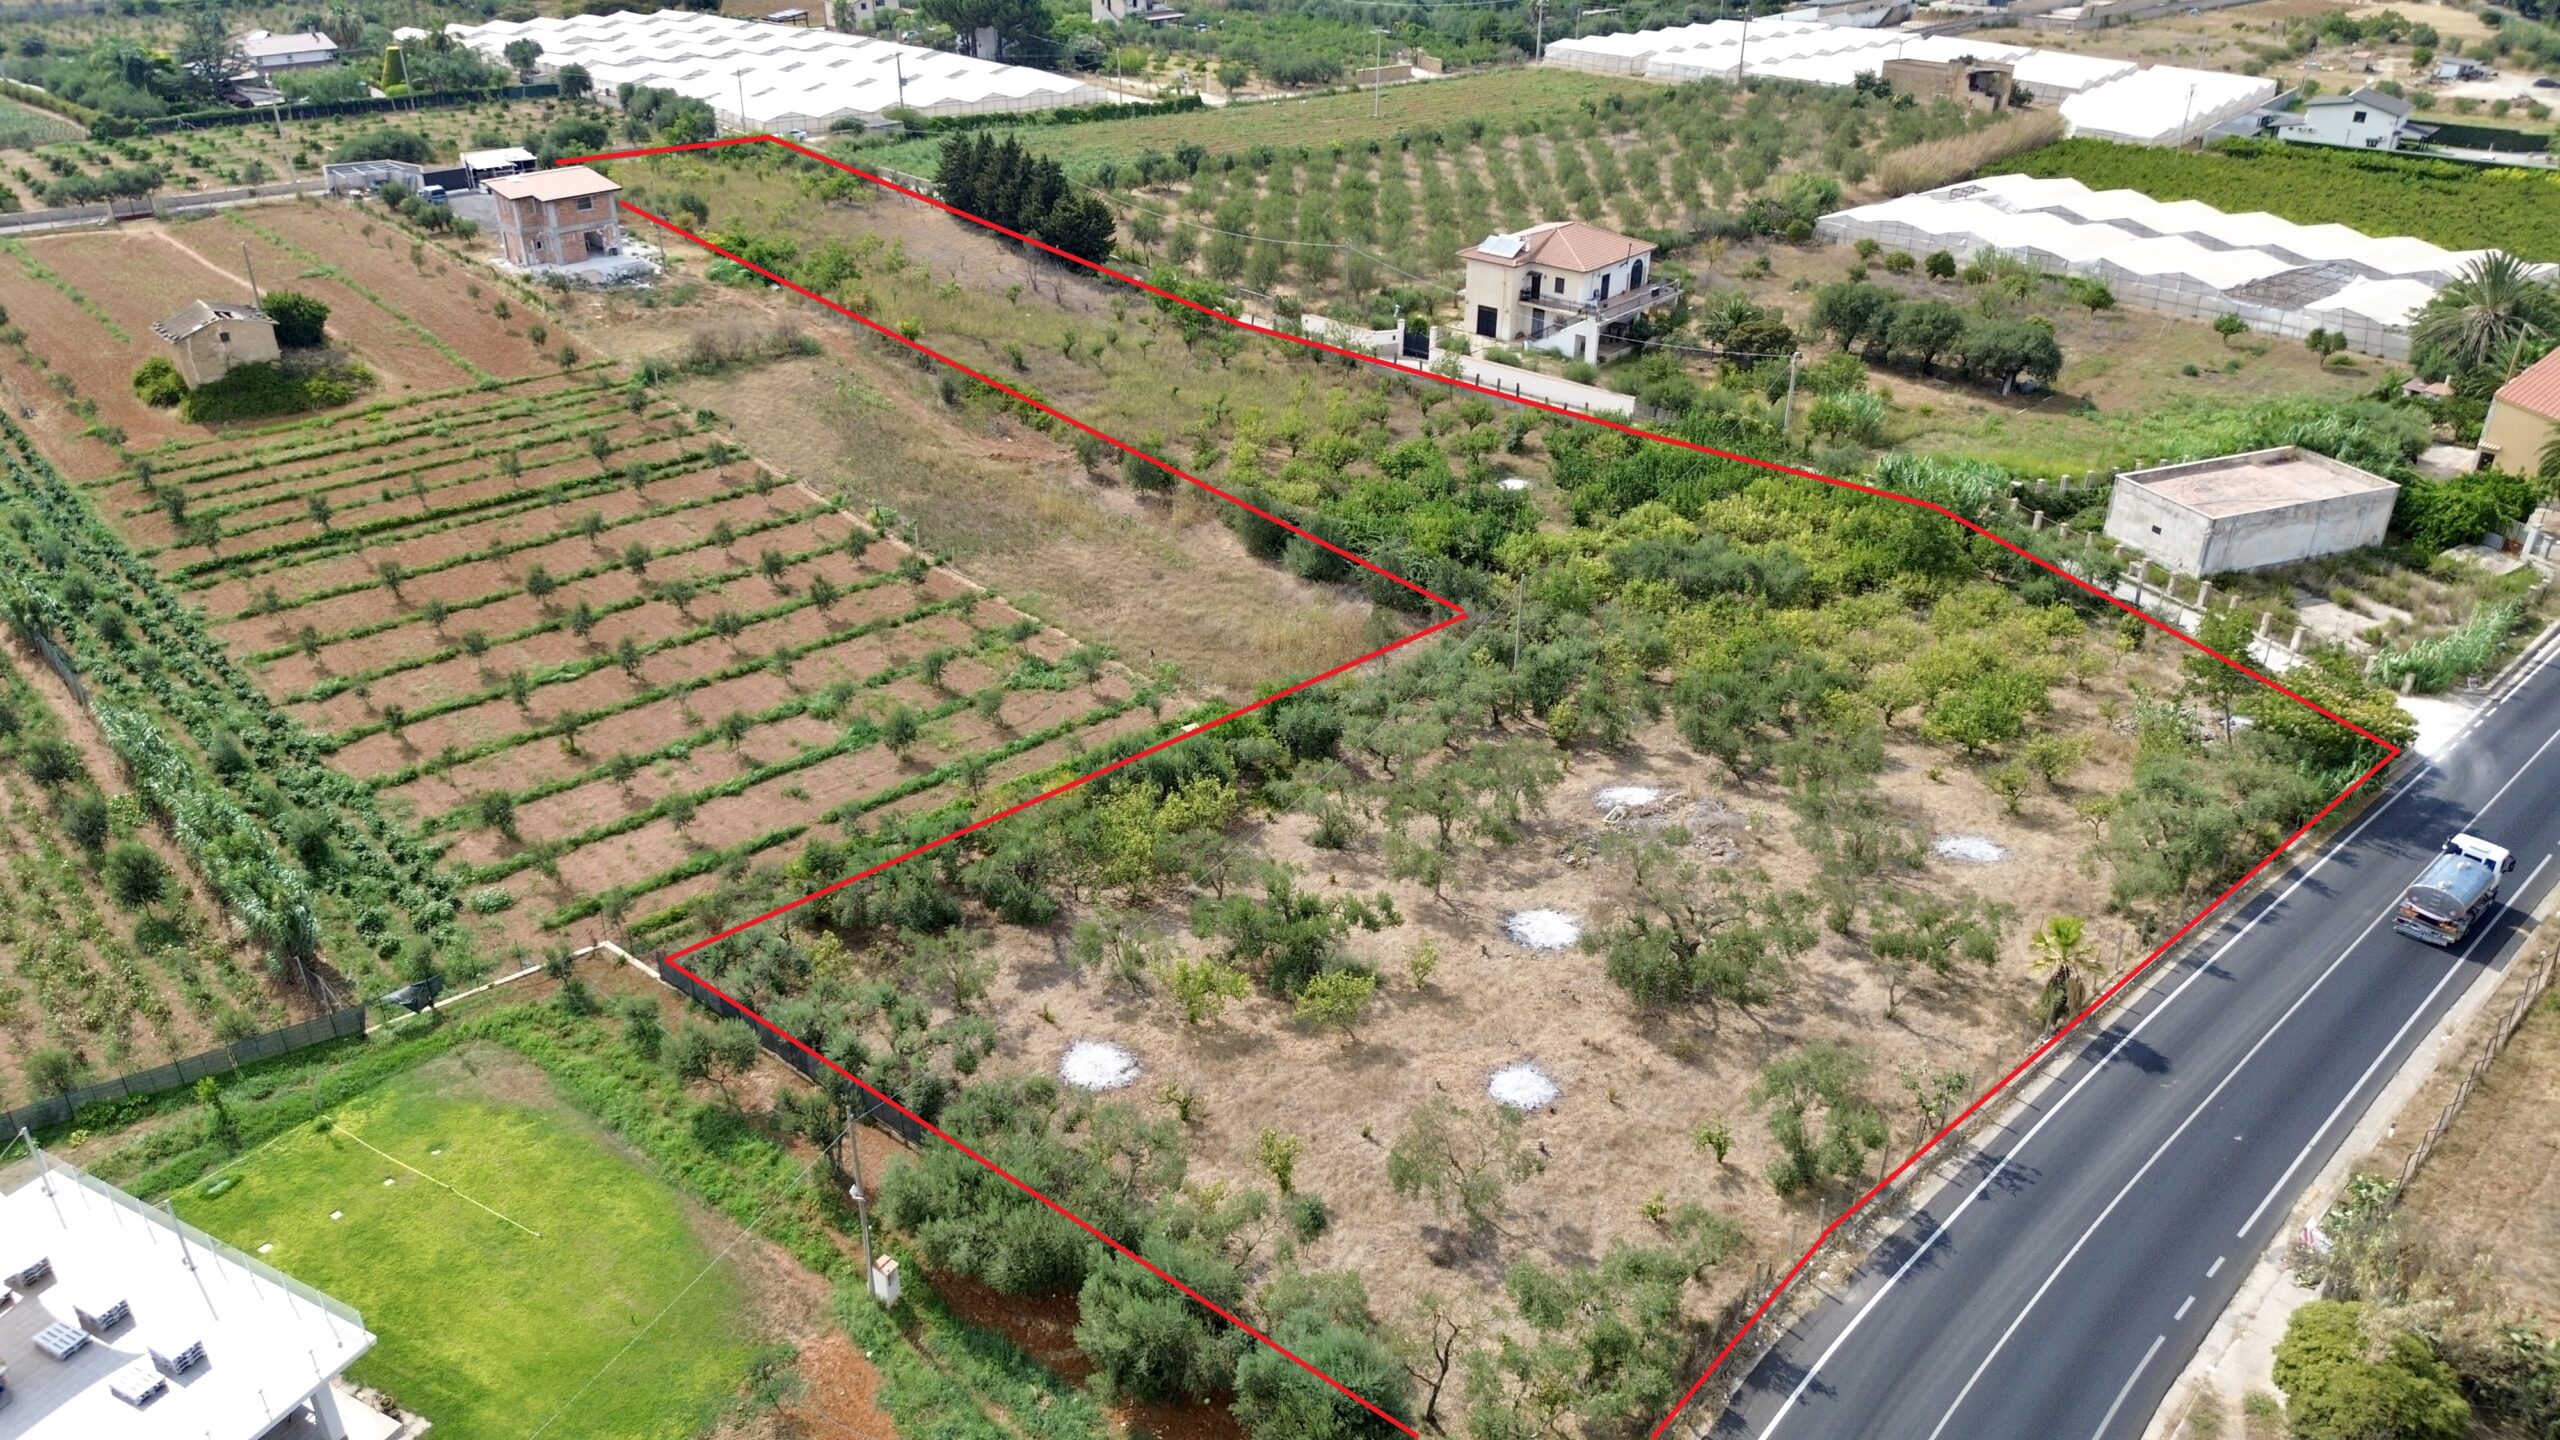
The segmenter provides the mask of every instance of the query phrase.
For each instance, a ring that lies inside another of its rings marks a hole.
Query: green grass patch
[[[274,1264],[359,1308],[380,1341],[354,1373],[423,1413],[454,1440],[524,1436],[577,1396],[543,1434],[559,1440],[693,1436],[717,1416],[749,1361],[747,1301],[738,1283],[690,1230],[677,1194],[553,1099],[535,1072],[504,1052],[477,1047],[400,1074],[335,1109],[329,1131],[303,1126],[226,1172],[238,1182],[220,1195],[197,1194],[184,1204],[188,1219]],[[539,1095],[502,1099],[481,1080],[492,1074]]]

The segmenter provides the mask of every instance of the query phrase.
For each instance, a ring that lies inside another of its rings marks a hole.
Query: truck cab
[[[2460,943],[2497,901],[2500,877],[2514,870],[2514,856],[2506,849],[2466,833],[2452,836],[2404,894],[2395,913],[2394,928],[2401,933],[2442,948]]]

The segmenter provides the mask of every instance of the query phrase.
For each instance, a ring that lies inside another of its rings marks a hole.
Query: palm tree
[[[2435,350],[2461,369],[2476,368],[2513,353],[2519,342],[2546,335],[2560,309],[2560,298],[2519,259],[2502,251],[2485,254],[2470,264],[2425,307],[2411,333],[2413,349]]]
[[[2560,484],[2560,432],[2555,432],[2540,452],[2536,474],[2539,479]]]
[[[2044,1023],[2052,1024],[2085,1005],[2087,988],[2099,971],[2095,956],[2088,942],[2082,918],[2058,914],[2029,940],[2032,953],[2029,969],[2046,978]]]

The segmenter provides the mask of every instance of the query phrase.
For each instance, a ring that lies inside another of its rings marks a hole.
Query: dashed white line
[[[2216,1275],[2226,1262],[2228,1256],[2218,1256],[2205,1274],[2205,1278],[2211,1279]]]
[[[2173,1316],[2173,1322],[2182,1320],[2195,1303],[2196,1296],[2190,1294],[2181,1304]]]

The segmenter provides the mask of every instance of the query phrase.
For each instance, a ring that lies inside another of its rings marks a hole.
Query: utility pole
[[[1782,414],[1782,436],[1791,434],[1793,401],[1795,397],[1798,369],[1801,359],[1801,350],[1792,351],[1788,359],[1788,372],[1787,387]]]
[[[856,1207],[860,1228],[865,1289],[867,1293],[872,1285],[874,1259],[868,1223],[868,1197],[861,1181],[861,1160],[857,1126],[848,1107],[843,1137],[851,1149],[851,1182],[848,1187],[848,1195]]]
[[[743,69],[732,71],[738,86],[738,126],[741,134],[749,133],[750,127],[748,119],[743,79]]]
[[[244,241],[241,246],[244,264],[252,293],[252,307],[263,309],[262,294],[254,273],[254,263],[248,246]]]
[[[1372,27],[1373,39],[1373,65],[1372,70],[1373,118],[1377,118],[1381,112],[1383,81],[1382,64],[1383,48],[1383,38],[1386,32],[1382,27]]]

